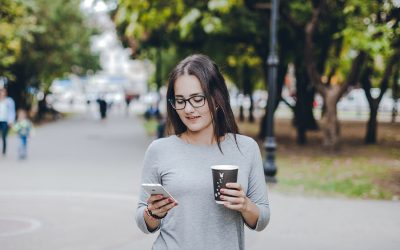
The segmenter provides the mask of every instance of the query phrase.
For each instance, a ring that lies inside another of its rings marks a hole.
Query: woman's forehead
[[[199,80],[196,76],[190,75],[183,75],[178,77],[176,81],[175,80],[174,89],[175,95],[189,96],[195,94],[199,94],[203,93],[203,90],[201,84]]]

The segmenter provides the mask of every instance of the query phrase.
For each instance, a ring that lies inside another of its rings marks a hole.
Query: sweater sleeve
[[[251,169],[249,177],[249,184],[247,193],[247,197],[249,197],[251,201],[255,203],[259,209],[259,215],[256,226],[253,229],[246,224],[251,230],[261,231],[266,228],[269,222],[270,216],[270,211],[268,198],[267,191],[267,186],[265,180],[263,169],[263,165],[260,150],[258,144],[252,139],[253,144],[251,148],[254,153],[252,161]]]
[[[161,179],[158,172],[157,161],[157,157],[158,149],[157,151],[156,141],[151,143],[146,152],[144,158],[142,173],[141,183],[161,183]],[[144,219],[144,211],[147,206],[147,200],[149,196],[143,188],[140,188],[140,193],[138,205],[136,213],[136,222],[140,230],[147,234],[154,233],[159,230],[160,226],[153,231],[150,232]]]

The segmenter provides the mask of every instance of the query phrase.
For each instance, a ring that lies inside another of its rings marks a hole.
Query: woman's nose
[[[188,100],[186,104],[184,111],[185,110],[186,113],[190,113],[194,111],[194,109],[190,102]]]

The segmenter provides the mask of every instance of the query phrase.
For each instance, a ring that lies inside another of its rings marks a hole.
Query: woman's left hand
[[[240,184],[238,183],[227,183],[226,186],[228,188],[222,188],[220,192],[221,192],[221,196],[220,197],[223,202],[224,200],[224,204],[227,208],[241,212],[241,213],[246,212],[249,206],[250,200],[245,194]]]

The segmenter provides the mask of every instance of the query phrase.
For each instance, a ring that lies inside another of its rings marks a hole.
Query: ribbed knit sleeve
[[[249,184],[247,193],[247,197],[249,197],[251,201],[255,203],[259,209],[260,214],[256,224],[255,228],[251,228],[246,224],[251,230],[261,231],[268,225],[270,217],[270,211],[268,198],[267,193],[267,188],[264,174],[263,169],[263,165],[260,150],[258,144],[253,140],[252,146],[253,150],[253,158],[249,178]]]
[[[144,159],[142,173],[141,183],[161,183],[160,176],[158,173],[157,160],[157,141],[153,141],[148,148],[145,154]],[[140,193],[138,205],[136,213],[136,222],[140,230],[147,234],[149,233],[153,233],[159,230],[160,226],[153,231],[149,231],[149,230],[144,219],[144,211],[147,206],[147,200],[149,196],[143,188],[141,188]]]

